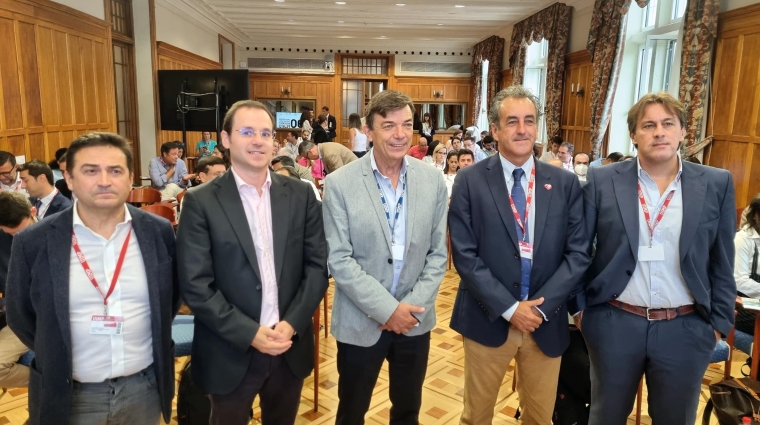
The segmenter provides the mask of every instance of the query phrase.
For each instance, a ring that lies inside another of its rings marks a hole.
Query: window
[[[680,19],[684,16],[687,4],[687,0],[673,0],[673,7],[672,16],[671,20],[675,21]]]
[[[113,32],[129,37],[132,37],[132,27],[131,4],[131,0],[106,0],[110,2],[110,18]]]
[[[647,93],[654,93],[662,91],[671,92],[671,89],[677,86],[679,77],[678,73],[674,73],[673,65],[675,60],[675,54],[677,41],[675,34],[668,36],[649,36],[645,44],[640,45],[639,54],[639,62],[636,93],[637,100]]]
[[[644,11],[642,23],[642,28],[646,29],[654,27],[656,23],[658,6],[658,0],[650,0]]]
[[[539,98],[541,110],[544,110],[546,98],[546,84],[548,45],[547,39],[540,42],[533,42],[527,47],[525,67],[523,81],[523,85],[534,93]],[[547,138],[546,133],[546,121],[543,114],[539,120],[539,125],[537,137],[538,141],[545,142]]]
[[[387,75],[388,71],[388,58],[360,58],[344,57],[342,60],[342,73],[345,74],[370,75]]]

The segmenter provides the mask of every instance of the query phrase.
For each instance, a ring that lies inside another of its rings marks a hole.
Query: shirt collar
[[[0,182],[0,185],[8,190],[12,190],[19,189],[20,187],[21,181],[19,172],[17,172],[17,177],[15,182],[11,185],[4,185],[6,184]]]
[[[502,168],[512,177],[514,169],[518,167],[512,163],[499,153],[499,158],[501,162]],[[532,154],[525,163],[521,167],[524,171],[526,176],[528,176],[534,166],[534,159]]]
[[[78,200],[75,200],[73,207],[73,227],[79,227],[87,229],[91,231],[83,222],[80,217],[78,213]],[[117,228],[132,221],[132,217],[126,204],[124,204],[125,214],[124,220],[120,223],[117,224]]]
[[[57,189],[54,188],[51,192],[51,193],[44,197],[40,199],[41,203],[44,205],[48,205],[58,193]]]
[[[380,176],[387,178],[387,176],[383,175],[379,170],[377,166],[377,163],[374,154],[374,148],[373,148],[370,153],[371,165],[373,172],[377,172]],[[402,164],[399,175],[401,176],[405,175],[406,169],[408,164],[406,154],[402,160]]]
[[[254,186],[247,183],[235,172],[234,167],[231,166],[230,169],[231,170],[238,189],[239,189],[245,186],[253,188],[259,190]],[[271,188],[272,179],[271,181],[271,174],[267,168],[267,176],[263,186],[262,185],[262,190]]]
[[[654,182],[654,181],[645,170],[641,168],[640,161],[638,157],[636,160],[637,164],[638,176],[643,180],[648,183],[649,182]],[[680,182],[681,177],[682,173],[683,165],[682,159],[678,156],[679,169],[675,179],[676,182]]]

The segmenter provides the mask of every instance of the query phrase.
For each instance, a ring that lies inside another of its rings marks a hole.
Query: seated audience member
[[[58,181],[63,179],[63,171],[64,169],[61,165],[61,159],[65,154],[68,148],[61,148],[55,151],[54,159],[49,162],[48,166],[52,169],[54,182],[58,182]]]
[[[635,156],[631,155],[626,155],[620,160],[623,161],[629,161],[635,159]]]
[[[332,142],[326,142],[318,144],[311,142],[304,142],[299,147],[299,154],[311,160],[321,159],[324,165],[325,175],[335,171],[339,168],[358,159],[354,153],[340,143]]]
[[[589,165],[589,157],[587,153],[580,152],[574,155],[573,162],[573,168],[574,172],[582,183],[586,181],[586,177]]]
[[[475,141],[475,138],[472,136],[467,136],[464,140],[464,148],[469,150],[473,152],[474,156],[474,162],[476,163],[485,159],[488,157],[482,150]]]
[[[279,141],[275,138],[273,140],[273,157],[277,155],[280,149],[281,145]]]
[[[19,176],[17,164],[15,156],[10,152],[4,151],[0,151],[0,191],[9,191],[20,192],[27,196],[29,196],[25,189],[22,188],[22,182]]]
[[[433,164],[434,160],[433,154],[434,154],[435,149],[440,143],[440,142],[436,140],[431,143],[428,144],[427,149],[423,158],[422,161],[427,163],[429,164]]]
[[[574,144],[567,142],[563,142],[560,146],[558,153],[558,159],[562,160],[562,167],[568,171],[573,172],[573,162]]]
[[[273,170],[275,173],[295,178],[311,185],[317,200],[321,202],[322,199],[320,194],[314,183],[309,180],[300,177],[295,167],[287,165],[282,165],[282,163],[278,163],[279,167]]]
[[[182,160],[186,159],[185,158],[185,152],[186,154],[185,146],[182,142],[176,141],[174,142],[178,150],[178,152],[177,157]]]
[[[22,187],[27,190],[30,196],[35,198],[35,205],[36,215],[39,220],[57,213],[72,206],[72,202],[60,193],[54,186],[53,175],[52,171],[48,165],[41,161],[37,160],[33,160],[19,166],[19,172],[22,183]]]
[[[411,156],[419,160],[423,160],[423,159],[426,154],[427,150],[427,146],[428,140],[424,137],[420,136],[417,145],[411,147],[407,153],[407,155]]]
[[[67,182],[66,182],[65,178],[55,182],[55,187],[62,195],[71,200],[74,201],[72,193],[68,186]],[[62,172],[66,175],[67,159],[67,154],[63,154],[58,160],[59,165]]]
[[[196,145],[196,150],[199,158],[205,158],[203,157],[211,156],[217,146],[217,142],[211,139],[211,133],[206,131],[202,132],[202,138]]]
[[[474,164],[474,156],[473,152],[465,148],[458,151],[458,161],[459,169],[462,169]]]
[[[302,130],[300,137],[298,138],[298,142],[299,146],[303,141],[311,140],[311,130]]]
[[[459,166],[458,157],[458,151],[449,151],[446,158],[446,163],[445,167],[443,171],[448,193],[449,199],[450,197],[453,186]]]
[[[549,147],[547,151],[540,157],[540,161],[547,162],[551,159],[559,159],[559,150],[564,140],[559,136],[555,136],[551,138],[549,143]]]
[[[222,175],[226,170],[226,166],[223,159],[213,156],[206,156],[198,161],[194,171],[197,175],[199,183],[202,184],[210,181]]]
[[[176,142],[167,142],[161,145],[161,156],[151,159],[149,165],[149,173],[152,183],[152,187],[160,191],[162,195],[162,200],[175,199],[177,194],[192,185],[191,181],[195,178],[195,174],[188,174],[187,166],[183,160],[179,158],[179,148]]]
[[[564,164],[560,159],[556,158],[552,158],[547,161],[546,162],[551,165],[556,166],[560,168],[565,168]]]
[[[297,163],[291,158],[288,156],[279,156],[274,158],[271,162],[272,169],[276,171],[283,166],[289,166],[294,168],[300,179],[302,179],[309,182],[314,183],[314,179],[309,169]]]
[[[625,156],[619,152],[614,152],[609,154],[606,158],[600,158],[590,163],[590,168],[596,167],[613,163],[619,162]]]
[[[314,144],[319,144],[323,143],[330,142],[330,139],[328,131],[328,124],[327,115],[321,114],[316,120],[316,124],[312,131],[312,140]]]
[[[445,168],[446,164],[446,160],[447,150],[443,144],[438,143],[435,147],[430,157],[426,156],[424,159],[431,158],[432,162],[430,164],[441,171]]]
[[[760,298],[760,241],[760,194],[751,201],[746,211],[746,223],[741,226],[734,239],[735,250],[734,267],[734,276],[738,295],[743,297]],[[736,329],[743,332],[753,335],[754,331],[755,313],[739,307],[736,319]]]
[[[486,134],[482,140],[483,149],[482,150],[487,157],[493,156],[499,152],[495,149],[495,141],[492,136]]]
[[[300,143],[297,131],[292,130],[287,132],[286,139],[279,150],[276,154],[276,156],[287,156],[295,160],[298,155],[298,146]]]
[[[450,149],[453,150],[457,151],[462,149],[463,145],[461,139],[457,137],[454,137],[453,139],[452,137]]]
[[[4,294],[12,241],[14,235],[37,221],[32,206],[26,196],[20,193],[3,190],[0,194],[0,243],[0,294]],[[29,350],[7,326],[0,329],[0,388],[12,388],[27,387],[29,379],[29,367],[17,363],[20,357]],[[4,305],[5,299],[0,298],[0,305]]]

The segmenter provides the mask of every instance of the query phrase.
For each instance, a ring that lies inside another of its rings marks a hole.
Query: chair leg
[[[328,303],[329,291],[326,291],[323,301],[324,301],[324,336],[326,340],[328,337]]]
[[[320,354],[320,331],[319,327],[320,323],[320,313],[318,306],[313,316],[315,341],[314,352],[314,390],[313,411],[318,413],[319,378]]]
[[[733,356],[734,349],[735,329],[736,328],[732,328],[728,336],[727,335],[726,341],[729,347],[729,353],[728,358],[725,363],[724,374],[724,380],[728,380],[731,376],[731,372]]]
[[[641,423],[641,417],[643,389],[643,377],[639,384],[637,392],[636,401],[636,416],[635,421],[636,425],[640,425]]]

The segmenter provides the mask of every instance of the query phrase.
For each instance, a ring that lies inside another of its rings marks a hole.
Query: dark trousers
[[[272,356],[255,351],[244,379],[232,393],[224,395],[211,394],[211,425],[247,425],[255,396],[260,395],[261,420],[263,425],[281,425],[294,424],[297,416],[303,380],[295,376],[282,356]]]
[[[606,303],[588,308],[584,313],[582,328],[588,347],[591,365],[591,398],[590,425],[621,425],[627,423],[627,418],[632,410],[639,382],[646,374],[649,412],[653,425],[691,425],[695,424],[699,395],[703,377],[716,344],[713,327],[696,313],[669,320],[654,321],[623,311]]]
[[[339,403],[335,425],[364,425],[364,417],[369,407],[376,382],[384,360],[389,362],[389,393],[391,404],[390,425],[412,424],[417,425],[422,399],[422,386],[425,376],[430,346],[430,333],[412,337],[384,331],[376,344],[370,347],[364,347],[338,342],[338,353],[337,364],[339,375]]]

